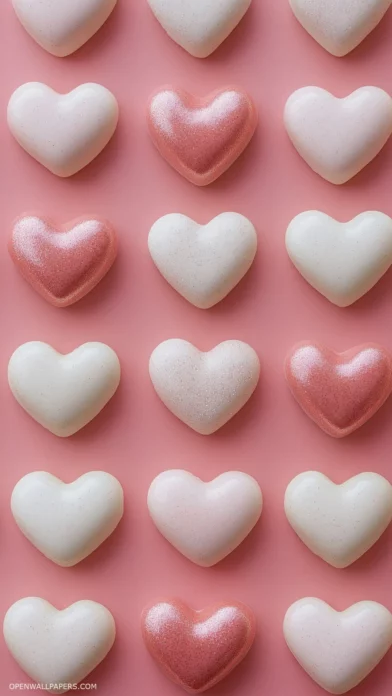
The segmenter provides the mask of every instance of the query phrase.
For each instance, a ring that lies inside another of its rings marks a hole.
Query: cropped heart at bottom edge
[[[168,677],[190,693],[200,693],[212,687],[231,672],[242,660],[251,648],[255,635],[255,619],[249,608],[237,602],[219,603],[199,611],[194,611],[181,600],[173,599],[165,599],[146,607],[142,615],[142,632],[146,647]]]

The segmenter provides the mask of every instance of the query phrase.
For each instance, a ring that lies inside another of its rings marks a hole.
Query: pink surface
[[[392,140],[373,163],[347,185],[337,188],[315,175],[297,155],[282,127],[282,110],[288,95],[300,86],[316,84],[342,96],[368,83],[391,91],[392,13],[387,15],[377,30],[350,56],[337,60],[322,50],[295,21],[287,1],[256,0],[239,27],[214,55],[202,61],[191,57],[170,40],[152,16],[145,0],[133,3],[121,0],[104,29],[74,56],[59,60],[44,52],[24,33],[8,0],[0,4],[1,51],[2,253],[0,257],[3,326],[0,356],[3,472],[1,489],[0,536],[2,575],[1,612],[20,597],[38,594],[60,607],[86,597],[103,603],[113,612],[119,633],[112,653],[87,681],[98,681],[100,696],[120,696],[127,693],[167,696],[182,693],[160,673],[142,643],[139,618],[144,605],[163,596],[178,596],[197,609],[225,598],[246,602],[255,612],[259,626],[254,648],[233,674],[209,693],[215,696],[321,696],[322,692],[300,668],[285,646],[281,624],[287,607],[301,596],[316,595],[339,609],[364,598],[380,601],[391,609],[392,528],[364,558],[346,570],[335,570],[309,552],[290,529],[283,512],[283,492],[293,475],[315,468],[339,482],[369,469],[391,478],[392,399],[362,429],[342,440],[331,439],[304,415],[284,384],[283,363],[286,352],[298,340],[316,340],[339,352],[371,340],[391,349],[392,272],[388,273],[370,293],[350,308],[338,309],[309,287],[289,261],[284,248],[285,228],[293,216],[312,207],[344,220],[370,208],[391,214]],[[145,498],[152,478],[166,468],[185,468],[208,480],[229,469],[240,469],[256,477],[263,489],[265,504],[260,523],[238,550],[210,570],[193,565],[167,544],[149,520]],[[154,90],[169,83],[201,95],[233,83],[248,91],[259,109],[260,125],[248,149],[233,167],[212,185],[200,190],[181,177],[160,156],[149,139],[145,118],[146,101]],[[118,530],[102,548],[75,568],[61,569],[46,559],[20,534],[9,513],[10,493],[18,478],[35,469],[44,469],[69,481],[91,469],[104,469],[119,477],[126,493],[126,514]],[[124,370],[119,392],[100,416],[76,436],[64,441],[45,431],[21,410],[7,389],[6,362],[18,344],[38,338],[65,352],[90,339],[106,342],[118,352]],[[69,180],[58,179],[27,156],[7,132],[5,113],[9,95],[22,83],[37,79],[64,93],[85,81],[98,81],[113,91],[119,101],[121,114],[117,135],[96,162]],[[239,416],[219,432],[206,438],[191,431],[164,408],[148,380],[148,357],[158,343],[173,336],[190,340],[203,350],[231,337],[249,342],[259,353],[262,371],[259,388]],[[246,214],[259,230],[259,252],[251,272],[224,301],[209,311],[193,308],[164,282],[147,253],[147,233],[154,220],[169,212],[181,212],[204,222],[226,209]],[[119,235],[119,256],[112,270],[92,293],[70,309],[52,308],[23,281],[5,250],[13,218],[31,209],[62,223],[82,215],[101,215],[113,223]],[[355,692],[356,696],[389,696],[392,673],[391,653]],[[27,681],[1,643],[0,694],[8,694],[8,683]]]

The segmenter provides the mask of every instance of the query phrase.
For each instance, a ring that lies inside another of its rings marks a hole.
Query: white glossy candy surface
[[[196,564],[207,567],[216,564],[235,549],[249,533],[259,519],[262,508],[262,496],[260,488],[256,480],[247,474],[240,472],[227,472],[208,482],[203,481],[185,470],[170,470],[162,473],[153,480],[148,493],[148,506],[150,514],[156,526],[166,539],[179,551]]]
[[[120,380],[120,364],[116,353],[108,346],[102,343],[86,343],[65,356],[47,344],[37,341],[33,341],[18,347],[11,357],[8,368],[8,379],[11,390],[18,403],[41,425],[60,437],[70,436],[82,428],[99,413],[115,393]]]
[[[363,555],[381,536],[391,521],[392,517],[392,486],[385,478],[375,473],[362,473],[338,485],[319,472],[309,471],[298,475],[291,481],[286,490],[284,503],[286,515],[290,524],[301,539],[314,553],[322,558],[328,563],[338,568],[346,567]]]
[[[356,0],[289,0],[292,10],[299,21],[309,34],[330,53],[336,56],[344,56],[355,48],[375,28],[391,5],[391,0],[367,0],[363,2]]]
[[[310,86],[301,88],[292,94],[287,101],[284,112],[284,120],[287,132],[295,148],[311,168],[323,178],[334,184],[343,184],[353,177],[375,158],[390,137],[392,130],[392,99],[385,91],[377,87],[361,87],[347,97],[338,98],[327,91],[318,87]]]
[[[257,237],[255,229],[251,222],[243,215],[227,212],[219,215],[205,225],[200,225],[185,215],[179,214],[169,214],[156,221],[150,231],[148,241],[150,253],[155,264],[169,284],[191,303],[200,308],[210,308],[224,298],[239,282],[250,268],[257,250]]]
[[[157,346],[150,358],[149,370],[153,385],[158,395],[170,411],[190,427],[202,434],[211,434],[228,422],[246,403],[256,387],[259,378],[260,366],[257,354],[249,345],[241,341],[233,340],[225,341],[208,352],[202,352],[190,343],[181,339],[170,339]]]
[[[192,55],[201,58],[207,57],[224,41],[237,25],[249,8],[251,0],[223,0],[215,3],[209,0],[147,0],[155,16],[170,37]]]
[[[295,217],[289,225],[286,234],[286,247],[291,260],[302,275],[312,286],[333,303],[341,307],[345,307],[355,302],[372,288],[389,268],[392,263],[392,220],[389,216],[377,211],[364,212],[347,222],[340,222],[319,211],[307,211]]]
[[[12,0],[15,11],[21,23],[34,40],[50,53],[56,56],[63,57],[73,53],[85,43],[97,32],[107,19],[115,7],[117,0]]]
[[[113,94],[103,86],[93,83],[83,84],[67,94],[59,94],[45,84],[35,82],[31,82],[21,86],[14,92],[9,101],[7,115],[8,125],[14,137],[24,150],[53,173],[61,177],[69,177],[76,173],[95,159],[107,144],[115,132],[118,119],[118,104]]]
[[[374,669],[392,645],[392,616],[386,607],[374,601],[362,601],[341,612],[336,611],[322,600],[309,597],[296,601],[288,610],[284,619],[284,635],[289,648],[305,671],[324,689],[333,694],[343,694],[355,687]]]
[[[11,496],[11,507],[14,518],[20,529],[33,545],[52,561],[62,566],[73,566],[89,555],[110,536],[120,521],[123,514],[123,490],[118,480],[110,474],[102,471],[94,471],[86,473],[68,485],[48,472],[39,471],[27,474],[16,485]]]
[[[115,623],[112,615],[103,605],[87,600],[79,601],[63,610],[59,611],[45,600],[37,597],[26,597],[14,603],[8,610],[4,619],[3,630],[5,642],[13,657],[27,675],[35,682],[44,685],[49,693],[60,694],[70,690],[65,686],[79,683],[105,658],[115,641]]]

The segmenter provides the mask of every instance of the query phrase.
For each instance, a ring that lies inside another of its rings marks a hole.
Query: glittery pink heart
[[[198,693],[207,690],[230,673],[246,655],[252,645],[255,635],[255,620],[251,611],[245,606],[236,602],[228,604],[220,603],[200,611],[194,611],[179,600],[163,600],[158,603],[148,606],[144,611],[142,617],[142,632],[147,648],[168,677],[191,693]]]
[[[228,88],[217,91],[203,99],[199,99],[179,89],[168,87],[156,93],[150,100],[148,112],[148,122],[150,134],[154,143],[161,154],[169,163],[175,169],[192,183],[203,186],[212,182],[231,166],[251,140],[257,124],[257,114],[255,106],[247,94],[236,88]]]
[[[115,231],[107,222],[94,218],[81,218],[58,228],[48,221],[36,216],[22,216],[15,221],[9,243],[10,255],[24,277],[40,295],[56,307],[64,307],[75,303],[94,288],[107,272],[113,263],[117,252],[117,244]]]
[[[356,347],[342,353],[338,353],[317,344],[305,342],[294,346],[287,358],[285,368],[287,381],[293,395],[307,415],[314,421],[328,434],[338,438],[346,436],[361,426],[376,413],[391,393],[392,387],[392,358],[385,349],[374,344],[367,344]]]

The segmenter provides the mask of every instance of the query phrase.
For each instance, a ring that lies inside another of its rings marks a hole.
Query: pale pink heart
[[[283,627],[285,639],[289,648],[302,667],[317,684],[330,693],[339,695],[346,693],[360,683],[377,665],[392,645],[392,615],[386,607],[374,601],[361,601],[340,612],[336,611],[322,600],[312,597],[306,597],[295,602],[289,608],[285,615]],[[369,695],[373,692],[370,688]]]
[[[314,86],[297,89],[287,100],[284,112],[284,121],[287,132],[295,148],[308,165],[319,175],[333,184],[343,184],[352,178],[375,158],[384,146],[392,133],[392,100],[389,94],[380,88],[372,86],[361,87],[345,98],[338,98],[324,89]]]

